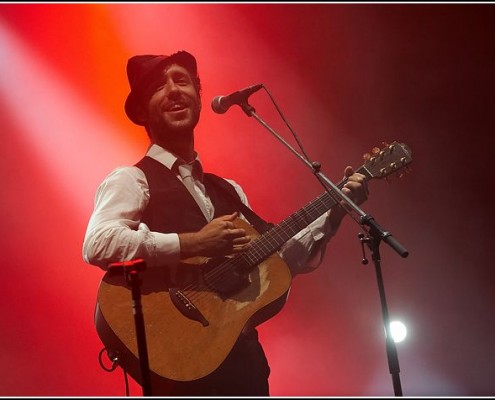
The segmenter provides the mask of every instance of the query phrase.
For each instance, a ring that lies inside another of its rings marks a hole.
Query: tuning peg
[[[369,161],[371,157],[371,154],[369,153],[365,153],[364,155],[363,153],[363,158],[365,161]]]
[[[374,147],[371,151],[372,154],[376,156],[376,155],[380,153],[380,149],[378,147]]]

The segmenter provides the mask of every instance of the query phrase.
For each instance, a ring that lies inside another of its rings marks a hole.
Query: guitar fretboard
[[[255,240],[253,242],[250,249],[244,253],[238,255],[233,258],[239,258],[239,262],[233,263],[246,272],[260,263],[282,247],[287,241],[337,204],[331,193],[325,192],[300,209],[277,225],[273,227]],[[355,172],[364,174],[368,180],[370,178],[366,170],[363,166]],[[336,186],[341,189],[347,180],[342,180]]]

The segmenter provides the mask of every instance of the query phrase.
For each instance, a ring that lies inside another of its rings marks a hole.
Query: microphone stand
[[[371,250],[372,258],[375,266],[382,311],[382,316],[385,329],[386,339],[386,348],[389,370],[392,376],[393,385],[395,396],[403,396],[399,373],[400,371],[396,347],[391,334],[389,317],[381,266],[379,247],[382,240],[390,246],[402,257],[407,257],[409,253],[391,234],[380,226],[371,215],[367,214],[362,210],[329,179],[320,171],[321,164],[317,162],[310,162],[300,154],[259,116],[251,105],[249,105],[247,99],[239,104],[246,115],[254,118],[280,141],[303,162],[306,166],[310,168],[319,181],[324,185],[329,195],[333,197],[338,205],[342,201],[360,216],[360,224],[368,226],[368,236],[360,236],[361,243],[366,243]]]
[[[144,318],[142,310],[141,295],[140,286],[142,282],[138,273],[145,269],[146,265],[143,259],[113,263],[109,265],[109,270],[113,274],[123,271],[127,283],[131,285],[132,305],[135,325],[141,378],[142,382],[143,396],[151,396],[151,383],[145,329]]]

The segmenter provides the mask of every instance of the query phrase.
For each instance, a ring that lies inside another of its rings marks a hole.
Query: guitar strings
[[[205,291],[200,289],[215,289],[221,292],[231,279],[233,269],[239,272],[244,273],[249,272],[248,267],[252,268],[260,263],[273,254],[280,246],[271,244],[278,239],[283,240],[283,244],[298,232],[308,225],[307,219],[308,213],[310,218],[314,216],[313,213],[318,213],[310,222],[330,209],[336,202],[326,191],[307,205],[282,222],[254,240],[249,250],[228,259],[204,274],[205,285],[196,283],[192,283],[185,286],[182,291],[188,298],[192,302],[199,302],[203,297],[207,297]],[[337,186],[340,188],[345,184],[346,180],[342,180]],[[214,286],[210,288],[208,286]]]

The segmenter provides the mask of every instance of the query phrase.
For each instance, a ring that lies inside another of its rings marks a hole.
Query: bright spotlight
[[[406,337],[407,335],[407,331],[406,327],[402,322],[398,321],[394,321],[390,322],[390,330],[392,338],[396,343],[402,342]]]

